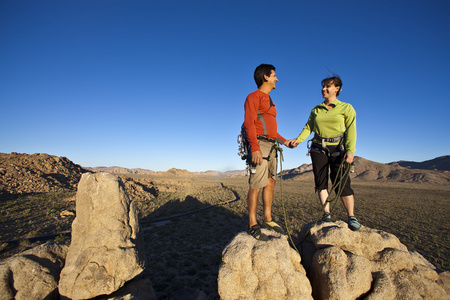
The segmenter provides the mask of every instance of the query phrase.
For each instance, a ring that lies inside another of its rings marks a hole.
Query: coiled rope
[[[330,213],[332,212],[338,201],[335,200],[341,199],[340,198],[343,190],[348,179],[352,164],[348,163],[343,159],[339,166],[339,168],[336,176],[337,180],[333,184],[329,192],[328,191],[328,196],[325,202],[322,206],[318,216],[315,220],[314,224],[308,228],[303,238],[297,244],[302,244],[306,238],[310,233],[312,227],[316,226],[323,214],[327,204],[330,203]],[[331,197],[332,191],[335,191],[335,195],[333,198]],[[331,207],[331,205],[334,201],[334,203]],[[297,248],[296,249],[298,252]]]
[[[331,196],[331,192],[328,193],[328,196],[325,202],[322,206],[319,215],[313,225],[309,228],[304,237],[298,244],[301,244],[306,238],[309,234],[312,227],[316,226],[321,218],[327,204],[335,202],[331,208],[330,206],[330,213],[331,213],[339,199],[346,184],[348,179],[352,164],[349,164],[343,159],[339,166],[339,168],[336,176],[337,180],[333,184],[330,190],[336,192],[333,198]],[[295,250],[300,254],[300,253],[293,241],[292,235],[291,233],[292,231],[287,218],[287,213],[285,205],[283,190],[283,172],[282,163],[284,160],[283,154],[283,150],[278,144],[274,146],[276,150],[280,153],[280,195],[283,211],[284,221],[287,233],[290,241]]]

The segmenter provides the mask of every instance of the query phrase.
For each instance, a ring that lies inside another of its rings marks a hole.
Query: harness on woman
[[[315,132],[313,139],[309,140],[307,143],[308,150],[308,154],[307,155],[309,156],[311,152],[321,153],[325,154],[330,157],[334,157],[341,156],[345,154],[344,139],[344,134],[335,137],[329,138],[325,138],[320,136],[316,133]],[[326,142],[334,143],[339,142],[339,144],[331,147],[337,147],[335,148],[339,151],[330,151],[329,147],[327,147]],[[320,144],[313,142],[313,140],[320,141]]]

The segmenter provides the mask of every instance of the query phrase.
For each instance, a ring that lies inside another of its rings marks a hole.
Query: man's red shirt
[[[279,142],[283,143],[287,140],[277,132],[277,120],[276,122],[277,111],[275,105],[270,106],[270,99],[269,95],[259,90],[257,90],[248,95],[245,101],[244,107],[245,111],[244,127],[251,147],[251,153],[260,150],[257,140],[257,135],[264,135],[264,128],[262,122],[258,118],[258,111],[265,116],[263,116],[266,126],[267,134],[267,138],[278,140]]]

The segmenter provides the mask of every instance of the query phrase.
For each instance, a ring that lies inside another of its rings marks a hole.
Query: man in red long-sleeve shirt
[[[261,226],[258,224],[256,216],[259,194],[261,187],[263,190],[262,195],[263,199],[264,215],[264,227],[275,231],[284,234],[283,228],[272,220],[271,210],[273,199],[273,194],[277,170],[277,151],[274,147],[278,142],[290,147],[290,142],[280,135],[277,130],[277,124],[276,117],[277,113],[276,108],[269,95],[272,90],[276,88],[277,79],[274,66],[266,64],[262,64],[255,69],[254,78],[258,89],[247,96],[244,104],[245,112],[244,128],[251,148],[251,159],[255,172],[251,172],[249,180],[250,188],[248,194],[249,234],[259,240],[268,241],[268,236],[261,232]]]

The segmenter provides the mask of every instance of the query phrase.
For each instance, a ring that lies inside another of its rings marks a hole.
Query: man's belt
[[[261,135],[257,135],[257,139],[266,141],[272,143],[276,143],[276,140],[274,139],[268,138],[265,136]]]

